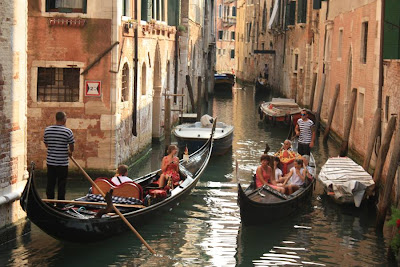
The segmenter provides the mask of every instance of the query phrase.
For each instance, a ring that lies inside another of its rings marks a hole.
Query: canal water
[[[225,155],[212,157],[206,170],[191,195],[170,212],[139,229],[142,236],[159,255],[153,257],[134,235],[130,232],[105,241],[89,244],[79,244],[60,242],[47,235],[35,226],[26,222],[22,224],[27,233],[21,237],[0,245],[0,266],[198,266],[267,266],[287,264],[305,266],[386,266],[386,251],[388,246],[384,236],[375,232],[374,227],[375,210],[364,205],[358,209],[351,207],[342,207],[334,204],[323,196],[321,186],[317,184],[310,204],[296,214],[284,220],[271,224],[247,227],[241,225],[239,209],[237,202],[237,181],[247,186],[259,162],[259,158],[268,142],[272,151],[279,149],[288,132],[286,127],[266,125],[259,120],[257,108],[261,101],[269,99],[270,95],[255,96],[254,88],[242,86],[225,92],[219,92],[209,101],[208,114],[218,117],[219,121],[234,125],[235,130],[232,150]],[[159,168],[164,144],[154,145],[148,157],[133,167],[129,172],[133,178]],[[328,157],[338,155],[338,145],[330,141],[325,145],[320,137],[313,151],[319,168]],[[87,191],[88,185],[84,179],[69,180],[67,197],[72,199]]]

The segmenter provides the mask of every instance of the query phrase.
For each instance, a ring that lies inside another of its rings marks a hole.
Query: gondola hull
[[[315,179],[308,185],[301,194],[291,199],[286,200],[273,195],[268,190],[261,188],[252,191],[249,198],[249,189],[243,190],[242,186],[238,183],[238,203],[240,207],[240,214],[243,225],[253,225],[272,222],[285,218],[297,212],[307,204],[312,195]],[[253,196],[260,193],[259,197]]]
[[[103,240],[130,230],[122,219],[117,215],[111,215],[100,218],[94,218],[94,216],[86,216],[74,214],[72,209],[59,209],[42,201],[36,190],[33,171],[32,171],[20,201],[22,208],[27,213],[27,217],[36,225],[45,232],[57,239],[75,242],[93,242]],[[181,160],[180,164],[181,172],[183,168],[185,174],[192,179],[188,184],[183,187],[179,186],[173,190],[177,190],[165,199],[152,205],[137,209],[124,211],[120,209],[124,216],[135,228],[139,228],[144,225],[150,223],[154,220],[159,220],[160,215],[167,213],[186,197],[189,195],[198,182],[208,163],[213,148],[212,141],[212,134],[209,140],[201,149],[190,155],[189,160],[185,162]],[[157,174],[157,171],[134,180],[143,186],[152,182]]]

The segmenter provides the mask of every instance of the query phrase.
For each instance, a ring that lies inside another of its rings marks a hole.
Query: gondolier
[[[296,136],[298,136],[298,153],[301,155],[310,155],[311,148],[314,146],[315,136],[315,129],[314,122],[308,118],[308,115],[307,110],[303,109],[302,111],[301,109],[301,118],[297,120],[296,129],[295,127]]]
[[[66,114],[62,111],[56,112],[56,124],[47,127],[44,132],[44,142],[47,149],[47,181],[46,194],[48,199],[55,199],[55,194],[54,189],[57,182],[58,188],[58,200],[65,200],[65,191],[68,172],[68,166],[69,162],[68,157],[74,150],[74,136],[72,131],[65,126],[67,118]]]

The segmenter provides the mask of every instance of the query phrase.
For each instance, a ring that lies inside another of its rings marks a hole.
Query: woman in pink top
[[[170,145],[167,151],[168,155],[163,158],[161,167],[162,173],[159,180],[159,186],[164,188],[166,181],[169,177],[173,179],[172,180],[174,184],[179,182],[180,181],[179,168],[179,158],[177,157],[178,151],[178,149],[176,145]]]
[[[264,185],[267,185],[282,193],[285,193],[285,188],[277,186],[276,182],[274,178],[274,173],[271,167],[269,166],[270,162],[270,156],[266,154],[263,154],[260,159],[261,163],[261,165],[257,168],[256,173],[256,187],[258,188]]]

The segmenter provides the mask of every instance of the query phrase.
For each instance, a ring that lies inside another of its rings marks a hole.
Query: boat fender
[[[224,130],[221,130],[222,133],[224,133]]]

